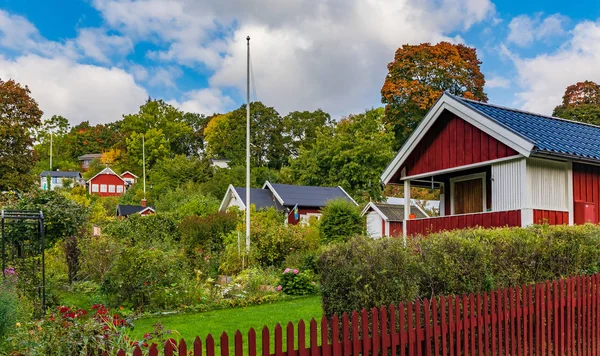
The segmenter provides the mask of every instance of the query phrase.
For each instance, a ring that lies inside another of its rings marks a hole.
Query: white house
[[[81,185],[85,184],[82,176],[80,172],[64,171],[43,171],[40,175],[40,188],[44,190],[53,190],[58,187],[61,188],[68,184],[72,187],[76,185]]]

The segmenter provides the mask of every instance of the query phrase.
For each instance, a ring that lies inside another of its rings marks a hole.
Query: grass
[[[190,344],[196,336],[200,336],[203,341],[208,334],[212,334],[217,347],[220,343],[220,335],[225,331],[230,337],[229,342],[230,348],[233,347],[233,337],[236,331],[240,330],[244,339],[244,348],[246,352],[246,340],[248,330],[252,327],[257,331],[257,343],[260,349],[260,338],[262,327],[267,325],[273,335],[274,326],[279,322],[282,326],[285,346],[285,325],[289,322],[296,324],[302,318],[308,324],[311,318],[316,319],[322,317],[321,299],[317,296],[294,299],[271,304],[252,306],[241,308],[225,309],[193,314],[158,316],[143,318],[136,321],[133,336],[138,339],[142,338],[144,334],[153,330],[153,324],[160,323],[165,326],[167,330],[175,330]]]

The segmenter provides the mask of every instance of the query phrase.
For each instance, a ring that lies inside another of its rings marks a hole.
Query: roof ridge
[[[507,107],[501,105],[488,103],[466,98],[460,97],[453,94],[447,93],[449,95],[459,100],[471,102],[482,105],[496,108],[530,115],[548,119],[555,120],[572,123],[581,125],[588,126],[595,128],[600,129],[600,126],[588,123],[557,117],[533,112],[521,109]]]

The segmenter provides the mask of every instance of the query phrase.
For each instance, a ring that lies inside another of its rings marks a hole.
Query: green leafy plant
[[[312,279],[309,273],[305,272],[301,272],[296,269],[291,269],[287,268],[282,272],[280,279],[280,285],[276,288],[286,294],[295,296],[312,294],[316,292],[316,283]]]
[[[351,202],[346,200],[339,199],[329,202],[322,212],[322,216],[319,226],[323,240],[327,242],[346,241],[350,238],[360,234],[364,228],[364,222],[357,207]]]

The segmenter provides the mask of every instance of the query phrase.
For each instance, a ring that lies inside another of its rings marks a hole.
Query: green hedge
[[[478,229],[460,230],[430,235],[425,238],[410,240],[408,248],[404,249],[402,239],[389,238],[374,240],[363,237],[356,238],[346,243],[331,246],[321,256],[318,263],[320,271],[324,312],[328,316],[345,312],[438,295],[478,293],[499,288],[557,279],[568,276],[600,272],[600,227],[592,225],[576,226],[552,226],[542,225],[525,228]]]

